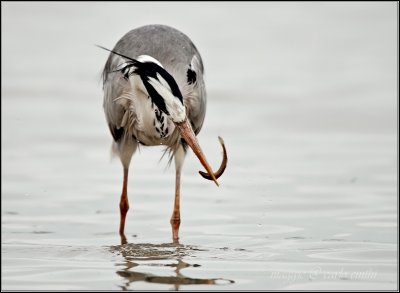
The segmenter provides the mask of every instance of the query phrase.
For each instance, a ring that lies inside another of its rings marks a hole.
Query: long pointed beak
[[[176,123],[181,135],[189,146],[193,151],[210,176],[217,186],[219,186],[219,185],[213,171],[212,170],[206,159],[205,155],[204,155],[196,137],[193,131],[190,123],[188,119],[186,118],[183,122],[180,123]]]

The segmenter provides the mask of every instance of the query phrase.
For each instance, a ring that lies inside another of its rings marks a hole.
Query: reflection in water
[[[131,283],[141,281],[160,284],[169,284],[174,285],[174,290],[179,290],[180,285],[207,284],[221,285],[234,283],[234,281],[225,279],[218,278],[206,279],[185,277],[180,271],[188,267],[201,267],[197,264],[190,264],[182,260],[183,258],[201,249],[192,246],[182,245],[177,242],[165,244],[151,244],[147,243],[141,244],[132,244],[128,243],[121,245],[111,247],[110,250],[115,253],[119,253],[124,257],[125,261],[117,265],[124,268],[116,271],[117,274],[124,278],[124,284],[120,287],[124,290],[130,290]],[[154,266],[169,267],[173,268],[174,276],[162,276],[135,270],[138,266]],[[167,263],[157,263],[151,262],[145,263],[143,262],[155,260],[170,260],[173,262]]]

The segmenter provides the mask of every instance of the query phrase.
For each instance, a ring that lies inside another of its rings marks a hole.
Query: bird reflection
[[[192,278],[184,276],[181,271],[186,268],[191,267],[200,267],[200,264],[190,264],[184,261],[183,257],[188,255],[189,251],[200,250],[189,246],[185,246],[176,241],[172,243],[162,244],[151,244],[147,243],[139,244],[133,244],[127,243],[125,237],[123,245],[111,247],[112,252],[118,252],[124,257],[124,261],[117,265],[124,267],[116,271],[119,276],[123,277],[123,285],[120,286],[122,290],[132,290],[131,285],[132,283],[141,281],[145,282],[161,284],[168,284],[173,285],[173,290],[179,290],[181,285],[218,285],[235,283],[234,281],[220,278]],[[161,266],[173,268],[174,276],[162,276],[143,272],[143,266]],[[156,263],[152,262],[146,263],[142,263],[145,261],[153,261],[156,260],[171,260],[171,263]],[[140,272],[134,269],[139,266],[141,266]]]

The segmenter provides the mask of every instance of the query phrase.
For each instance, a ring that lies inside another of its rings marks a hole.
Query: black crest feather
[[[164,99],[155,89],[149,82],[149,78],[153,78],[158,80],[158,74],[167,82],[170,88],[173,95],[183,104],[183,98],[178,86],[175,80],[164,68],[153,62],[141,62],[137,60],[122,54],[113,50],[111,50],[99,45],[95,45],[98,47],[105,50],[117,55],[128,60],[127,65],[115,71],[120,71],[126,79],[130,76],[129,75],[134,73],[139,75],[149,95],[156,106],[162,111],[166,114],[169,115]],[[126,69],[131,67],[136,67],[131,71]]]

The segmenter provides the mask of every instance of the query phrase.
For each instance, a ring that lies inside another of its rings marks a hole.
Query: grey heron
[[[166,145],[166,151],[170,156],[170,161],[174,158],[176,171],[174,208],[170,221],[172,229],[172,236],[175,241],[179,238],[180,216],[180,182],[182,166],[189,146],[207,171],[199,173],[205,178],[212,180],[218,185],[217,179],[224,172],[227,162],[226,150],[222,139],[218,138],[223,148],[223,160],[218,171],[214,173],[209,165],[196,137],[202,127],[206,112],[206,93],[203,75],[204,71],[202,59],[197,49],[190,39],[183,33],[171,27],[163,25],[146,25],[130,31],[121,38],[112,50],[98,46],[111,52],[103,70],[104,109],[107,122],[113,138],[113,150],[120,158],[123,168],[123,183],[120,201],[120,224],[119,231],[123,243],[127,241],[124,232],[126,215],[129,208],[127,189],[129,167],[131,159],[139,144],[146,146]]]

